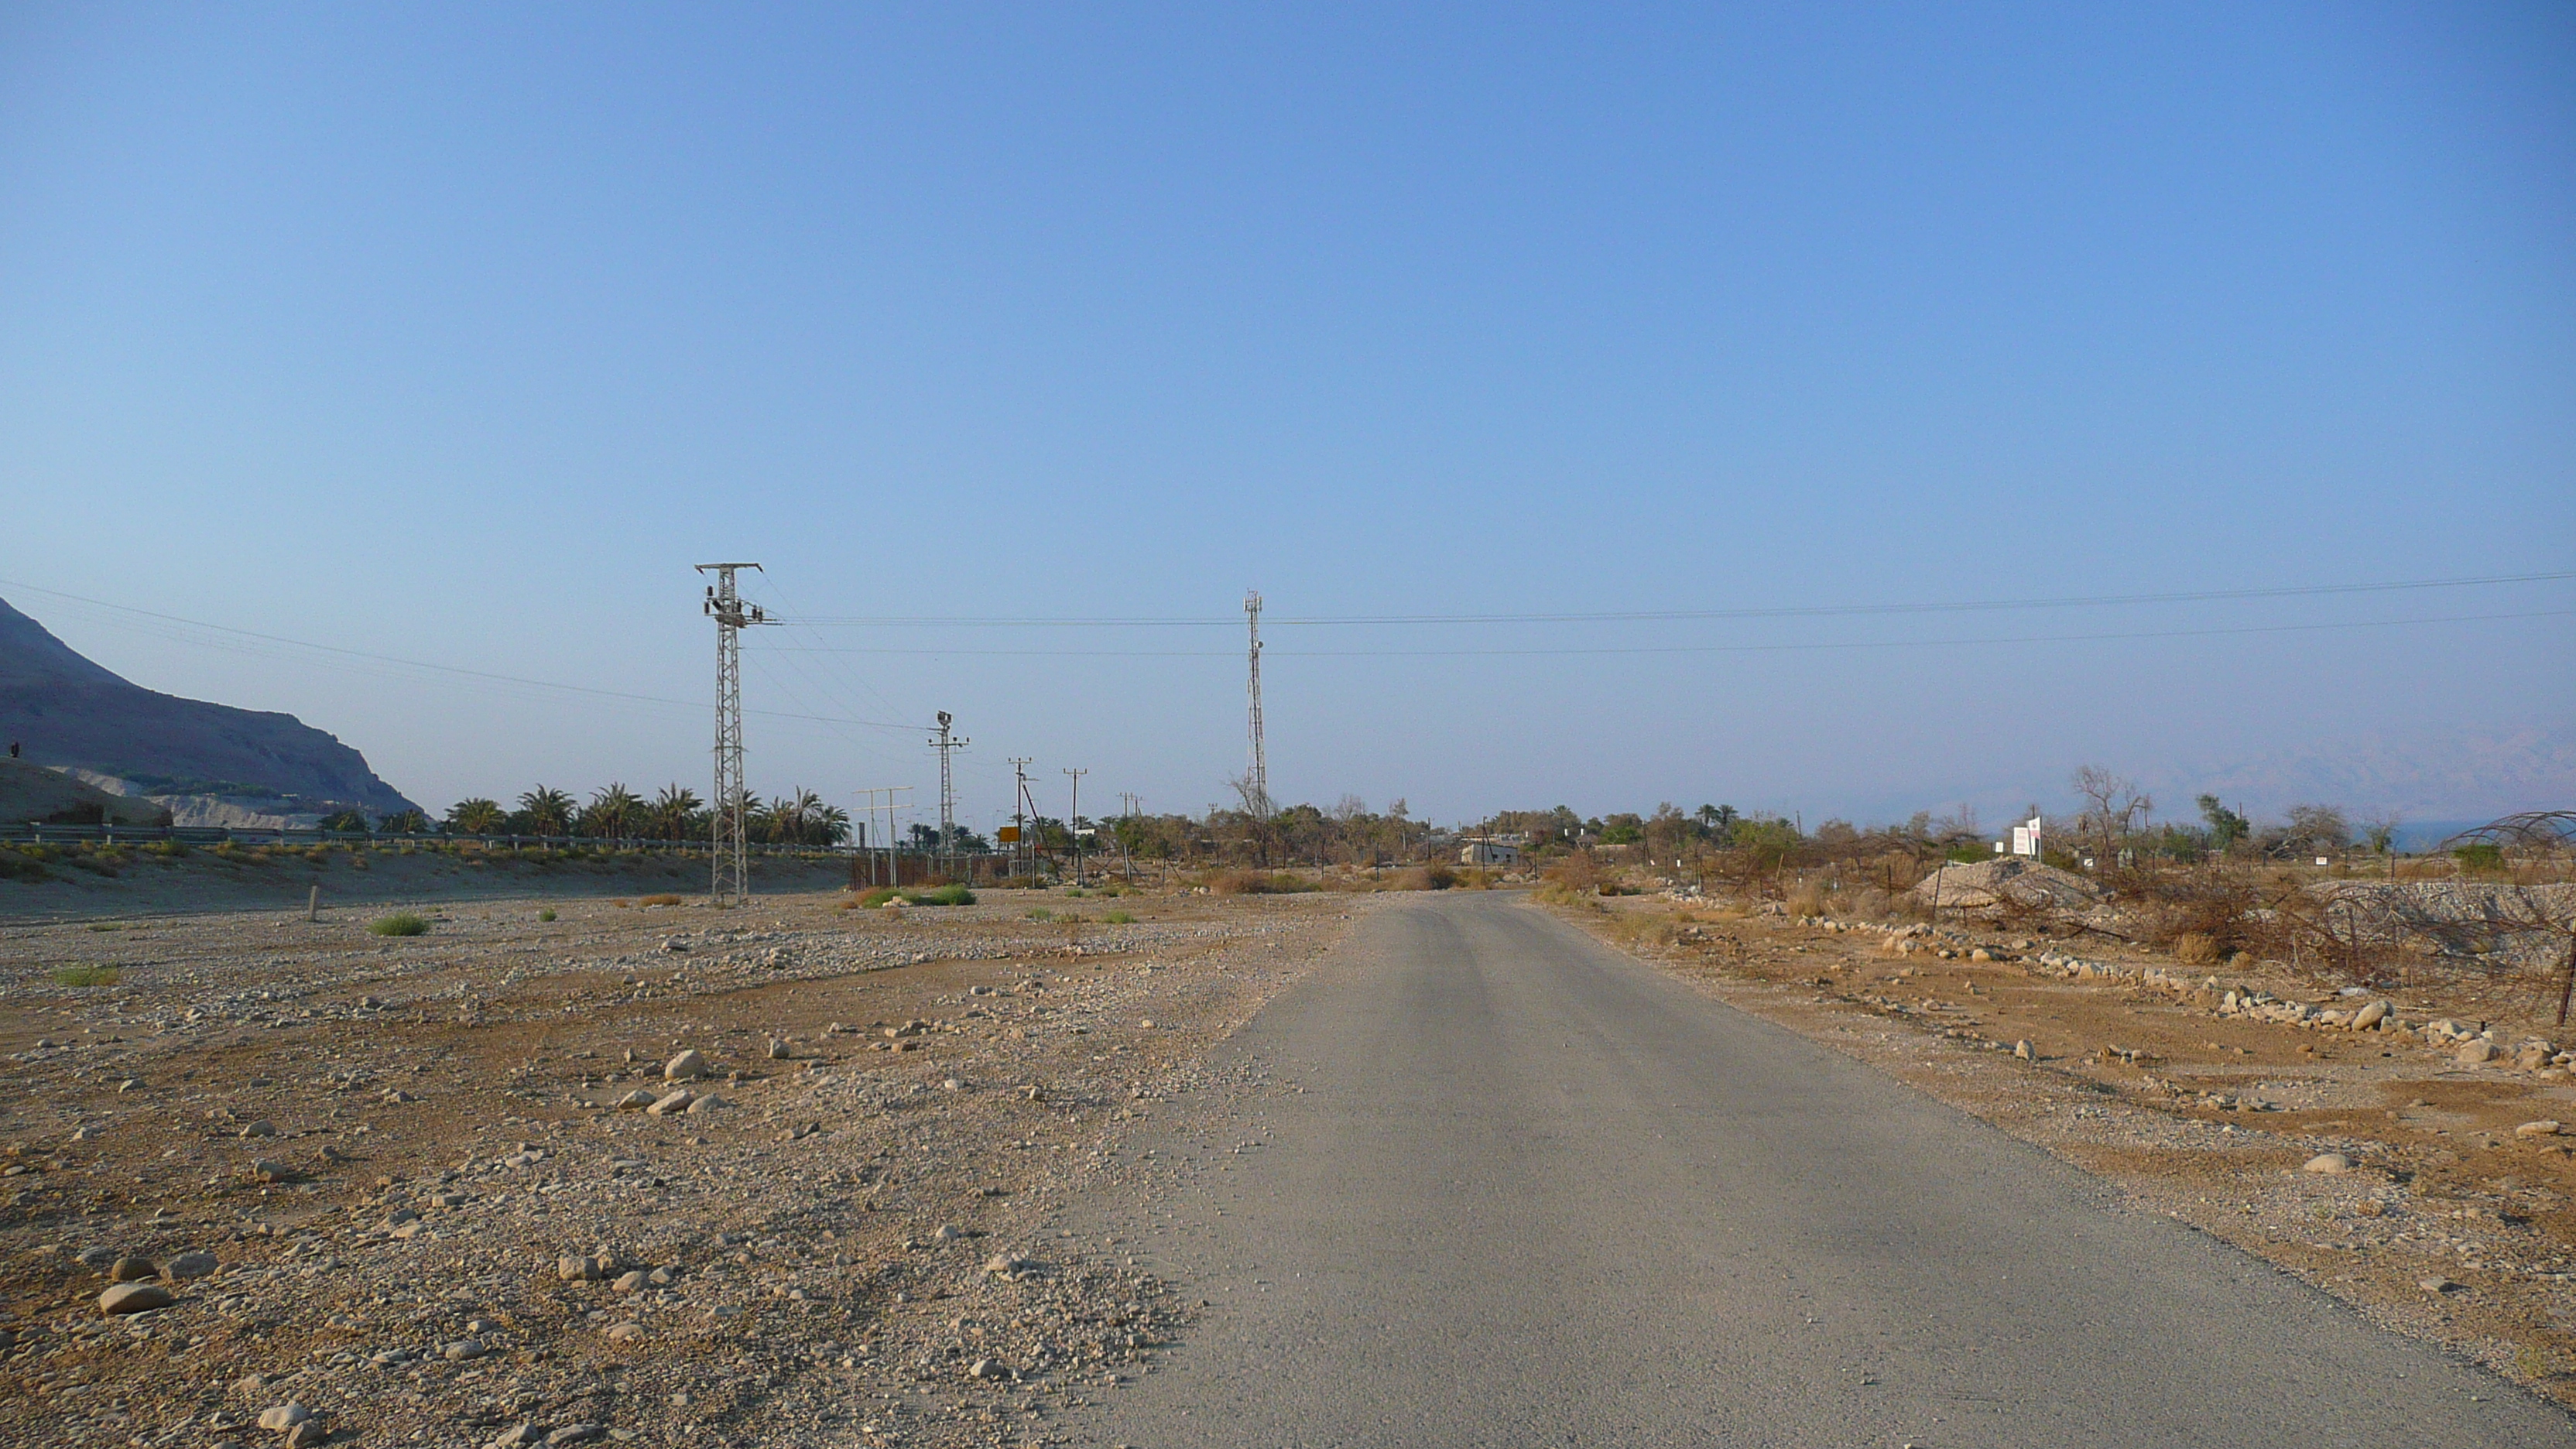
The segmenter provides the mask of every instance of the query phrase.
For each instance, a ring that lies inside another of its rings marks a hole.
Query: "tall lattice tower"
[[[968,747],[970,741],[952,734],[952,715],[945,710],[937,713],[937,735],[928,740],[929,746],[938,751],[940,766],[940,813],[939,846],[942,853],[953,859],[956,845],[952,775],[952,756],[954,751]]]
[[[1243,605],[1247,616],[1249,645],[1248,724],[1249,762],[1245,793],[1247,807],[1263,817],[1271,814],[1271,802],[1267,787],[1261,675],[1261,645],[1258,623],[1263,601],[1258,591],[1248,591]]]
[[[769,622],[758,605],[745,606],[738,596],[735,574],[741,569],[761,570],[759,563],[720,563],[696,566],[701,573],[714,572],[718,581],[707,587],[703,611],[717,622],[717,696],[714,793],[711,802],[711,892],[717,905],[737,905],[748,899],[745,814],[748,794],[744,779],[744,750],[740,687],[740,629]]]

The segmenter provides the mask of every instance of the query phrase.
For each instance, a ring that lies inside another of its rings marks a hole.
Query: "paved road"
[[[1221,1065],[1307,1091],[1248,1093],[1230,1121],[1217,1109],[1176,1118],[1158,1150],[1196,1165],[1173,1195],[1080,1223],[1141,1240],[1138,1257],[1212,1303],[1159,1373],[1116,1393],[1100,1441],[1144,1446],[1978,1445],[2576,1445],[2576,1420],[2438,1351],[2379,1331],[2323,1295],[2175,1221],[2123,1211],[2095,1181],[1859,1064],[1699,996],[1506,896],[1458,894],[1385,909],[1229,1044]]]

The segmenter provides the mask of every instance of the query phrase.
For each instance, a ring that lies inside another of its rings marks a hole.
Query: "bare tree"
[[[2143,823],[2153,807],[2152,798],[2140,791],[2135,783],[2100,766],[2088,765],[2077,770],[2071,778],[2072,787],[2087,803],[2078,818],[2078,831],[2095,840],[2097,857],[2107,863],[2115,859],[2117,850]]]

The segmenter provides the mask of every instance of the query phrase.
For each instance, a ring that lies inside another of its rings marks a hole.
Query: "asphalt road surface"
[[[1206,1308],[1158,1372],[1123,1388],[1087,1432],[1134,1446],[1976,1445],[2576,1445],[2576,1419],[2436,1349],[2381,1331],[2321,1293],[2176,1221],[2123,1209],[2101,1183],[1864,1066],[1708,999],[1505,895],[1421,897],[1365,918],[1342,947],[1226,1045],[1218,1065],[1258,1086],[1173,1119],[1153,1145],[1182,1184],[1153,1202],[1091,1208],[1086,1230],[1118,1233]]]

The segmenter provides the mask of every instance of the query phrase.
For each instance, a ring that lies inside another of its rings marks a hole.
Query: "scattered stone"
[[[260,1120],[249,1124],[240,1129],[239,1136],[243,1138],[272,1138],[278,1135],[277,1128],[269,1120]]]
[[[643,1110],[651,1107],[657,1099],[653,1093],[640,1089],[635,1089],[628,1092],[616,1100],[613,1105],[617,1110]]]
[[[970,1374],[975,1379],[989,1381],[1000,1380],[1008,1377],[1008,1370],[992,1358],[984,1358],[976,1361],[970,1370]]]
[[[2493,1043],[2482,1039],[2476,1039],[2459,1048],[2454,1057],[2459,1064],[2472,1066],[2483,1065],[2494,1060],[2499,1054]]]
[[[2356,1012],[2350,1025],[2352,1030],[2358,1031],[2375,1029],[2388,1017],[2393,1008],[2393,1004],[2385,1000],[2375,1000],[2363,1006]]]
[[[711,1074],[712,1068],[701,1053],[692,1048],[684,1050],[669,1060],[664,1067],[663,1074],[666,1080],[675,1081],[694,1080]]]
[[[108,1275],[113,1282],[126,1283],[141,1281],[158,1276],[158,1270],[148,1259],[134,1255],[124,1255],[116,1259],[109,1268]]]
[[[441,1350],[442,1358],[451,1361],[463,1361],[482,1357],[488,1350],[480,1340],[471,1337],[446,1343]]]
[[[729,1105],[728,1100],[713,1092],[691,1099],[686,1106],[686,1111],[693,1115],[713,1112]]]
[[[768,1042],[766,1052],[769,1059],[776,1060],[792,1060],[794,1055],[792,1046],[786,1040],[773,1038]]]
[[[2433,1276],[2419,1280],[2419,1287],[2424,1291],[2438,1295],[2445,1294],[2460,1290],[2462,1286],[2442,1276]]]
[[[931,1237],[940,1242],[955,1242],[964,1236],[963,1232],[952,1224],[942,1223],[934,1231]]]
[[[640,1270],[626,1272],[617,1278],[612,1285],[616,1291],[630,1293],[638,1290],[647,1284],[647,1274]]]
[[[2521,1124],[2515,1128],[2515,1136],[2523,1138],[2532,1138],[2558,1135],[2562,1130],[2561,1122],[2545,1119]]]
[[[674,1114],[686,1109],[694,1099],[693,1094],[683,1088],[672,1092],[655,1101],[645,1109],[649,1115],[659,1117]]]
[[[606,1337],[612,1341],[624,1343],[638,1341],[645,1337],[645,1331],[640,1324],[631,1321],[618,1323],[607,1330]]]
[[[583,1423],[559,1427],[546,1436],[544,1443],[549,1446],[572,1445],[586,1443],[601,1437],[605,1432],[601,1425]]]
[[[1156,1024],[1154,1020],[1150,1018],[1143,1018],[1140,1023],[1141,1029],[1148,1030],[1152,1030],[1156,1029]]]
[[[283,1442],[287,1449],[309,1449],[324,1444],[328,1438],[328,1432],[318,1420],[309,1420],[288,1431]]]
[[[112,1286],[99,1295],[98,1306],[103,1316],[119,1316],[137,1314],[171,1306],[177,1301],[170,1292],[157,1284],[146,1282],[127,1282]]]
[[[285,1404],[273,1406],[262,1411],[258,1419],[258,1426],[265,1431],[283,1433],[312,1420],[311,1411],[299,1403],[290,1402]]]
[[[180,1253],[163,1265],[163,1275],[174,1281],[199,1279],[212,1275],[219,1267],[218,1261],[213,1253],[200,1250]]]
[[[558,1258],[557,1273],[560,1281],[598,1281],[601,1275],[600,1265],[595,1258],[573,1255],[564,1255]]]
[[[2328,1175],[2339,1175],[2350,1171],[2353,1165],[2349,1157],[2339,1152],[2317,1154],[2304,1164],[2303,1172]]]
[[[259,1182],[273,1184],[289,1182],[295,1177],[295,1170],[288,1164],[272,1160],[262,1159],[253,1162],[249,1170],[251,1176]]]
[[[2015,1042],[2013,1049],[2013,1055],[2018,1059],[2029,1061],[2036,1061],[2036,1054],[2031,1044],[2024,1038]]]

